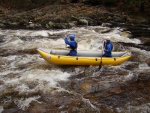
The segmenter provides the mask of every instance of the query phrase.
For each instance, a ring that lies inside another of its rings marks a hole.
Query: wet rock
[[[122,23],[122,22],[126,22],[126,17],[124,16],[117,16],[114,21]]]
[[[101,33],[107,33],[111,31],[113,29],[108,29],[110,28],[103,30],[102,29]]]
[[[88,25],[88,20],[84,19],[79,19],[78,24],[81,25]]]
[[[70,20],[73,21],[78,21],[79,19],[77,17],[73,16],[71,16]]]
[[[29,28],[34,29],[35,28],[35,24],[34,23],[30,23],[28,27]]]
[[[143,43],[145,44],[142,45],[146,46],[150,46],[150,40],[149,40]]]
[[[54,25],[55,24],[51,21],[49,21],[47,25],[46,23],[46,28],[52,28]]]
[[[64,29],[68,28],[68,24],[66,23],[55,23],[53,26],[54,29]]]
[[[3,28],[6,26],[2,23],[0,23],[0,27]]]
[[[5,23],[5,27],[12,28],[20,28],[19,25],[19,23],[18,22],[14,22],[8,21]]]
[[[77,25],[77,21],[72,21],[74,22],[70,22],[67,24],[71,27],[73,27]]]
[[[85,82],[80,85],[81,88],[83,92],[89,93],[92,92],[92,80],[91,82],[89,81],[90,82]],[[94,90],[93,91],[94,93]]]
[[[86,81],[80,84],[80,87],[83,92],[84,93],[88,94],[93,93],[94,94],[100,92],[101,97],[105,97],[106,95],[109,96],[107,95],[120,94],[122,92],[121,88],[118,86],[113,84],[113,83],[106,81],[102,81],[98,82],[100,81],[94,81],[93,83],[93,80],[88,80],[90,81]]]
[[[150,58],[148,59],[146,59],[146,63],[150,66]]]
[[[124,37],[127,37],[131,38],[132,34],[131,36],[131,32],[127,31],[123,31],[120,35]]]
[[[83,73],[80,73],[76,75],[71,76],[69,79],[73,80],[76,79],[81,79],[85,77],[86,77],[85,72],[81,72]]]

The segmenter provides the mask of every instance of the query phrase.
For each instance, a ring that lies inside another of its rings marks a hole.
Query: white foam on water
[[[23,98],[14,100],[14,102],[19,108],[20,109],[24,110],[29,107],[30,103],[34,101],[35,101],[39,102],[37,100],[41,97],[39,96],[33,96],[35,97],[30,97],[25,99]]]
[[[51,48],[64,48],[66,46],[64,42],[64,38],[60,39],[54,40],[49,40],[48,43],[48,47]]]
[[[0,46],[1,47],[5,47],[7,49],[12,49],[16,50],[20,49],[20,46],[21,48],[24,43],[22,40],[17,37],[12,37],[8,39]]]
[[[139,69],[143,71],[145,70],[149,70],[150,68],[148,65],[149,64],[144,63],[140,63],[142,64],[139,64]]]
[[[91,43],[93,42],[89,39],[85,40],[81,40],[78,44],[78,50],[89,50],[93,43]]]
[[[47,31],[43,30],[41,31],[37,31],[33,32],[31,36],[39,36],[48,37],[49,36]]]
[[[40,58],[39,59],[38,55],[26,55],[24,56],[21,55],[17,56],[9,56],[5,58],[5,56],[3,59],[7,60],[8,63],[5,68],[6,68],[1,71],[1,76],[5,76],[5,78],[1,78],[2,81],[3,79],[6,86],[10,86],[15,87],[13,88],[21,93],[36,92],[37,90],[44,91],[45,89],[49,90],[49,88],[58,87],[58,82],[61,81],[67,81],[70,74],[65,72],[65,73],[59,70],[48,70],[38,69],[34,69],[33,66],[26,67],[25,69],[19,70],[18,71],[18,67],[24,65],[28,64],[32,62],[39,62]],[[38,85],[34,88],[36,89],[29,89],[29,87],[25,84],[28,82],[38,82]],[[9,78],[9,75],[17,75],[16,77],[14,76]],[[25,85],[22,85],[23,84]]]
[[[105,33],[104,36],[107,37],[105,36],[110,36],[112,41],[114,42],[118,42],[131,43],[139,44],[142,42],[138,39],[131,39],[129,38],[130,34],[129,32],[126,32],[126,35],[121,35],[124,33],[119,29],[121,28],[115,28],[114,30],[108,33]]]
[[[4,68],[9,68],[9,70],[13,69],[19,66],[20,65],[26,64],[33,61],[33,60],[35,56],[33,55],[24,55],[26,56],[18,55],[14,55],[10,56],[4,57],[1,59],[5,61],[5,65]]]
[[[138,39],[132,38],[131,40],[130,38],[118,35],[112,35],[112,41],[117,42],[121,42],[130,43],[141,44],[141,41]]]
[[[28,86],[24,84],[22,84],[18,85],[15,89],[15,90],[20,92],[21,94],[26,93],[29,89],[29,87]]]
[[[25,43],[24,45],[24,49],[28,49],[31,48],[29,49],[34,48],[40,48],[38,47],[47,48],[65,48],[65,45],[63,37],[62,39],[54,39],[56,40],[52,39],[40,39],[33,41],[29,43]]]
[[[20,65],[24,65],[35,62],[38,60],[39,60],[38,54],[33,55],[29,55],[27,54],[25,55],[21,55],[15,56],[17,57],[13,60],[12,65],[14,65],[14,67],[19,67]]]
[[[19,92],[19,94],[31,94],[36,92],[41,91],[44,93],[46,92],[47,95],[48,91],[50,93],[52,93],[51,88],[58,88],[58,91],[64,91],[66,90],[60,87],[62,86],[59,86],[59,81],[67,81],[70,76],[70,74],[65,72],[63,72],[59,70],[45,70],[35,69],[33,70],[27,71],[23,73],[22,74],[20,77],[14,78],[9,78],[5,79],[4,83],[5,83],[3,87],[1,87],[3,91],[3,89],[8,86],[14,88],[12,89]],[[36,100],[41,97],[37,96],[35,97],[31,97],[24,99],[19,99],[15,100],[15,103],[20,109],[25,110],[29,105],[32,101],[36,101]],[[35,84],[35,87],[29,88],[28,83],[29,83],[34,86]]]
[[[0,113],[2,113],[4,109],[3,110],[3,106],[0,106]]]
[[[124,77],[123,83],[124,82],[130,81],[134,78],[134,74],[131,72],[129,72],[129,74],[125,76]]]
[[[47,70],[33,69],[35,70],[28,71],[24,73],[23,74],[20,78],[19,80],[20,84],[28,82],[34,83],[35,82],[39,84],[33,89],[35,90],[39,90],[43,92],[47,90],[50,90],[51,88],[55,88],[59,86],[58,82],[61,81],[67,81],[68,79],[69,76],[70,78],[70,74],[65,72],[65,73],[59,70]],[[15,89],[21,93],[25,91],[27,88],[27,92],[29,90],[28,87],[29,86],[23,85],[19,86]],[[33,91],[32,88],[31,91]],[[25,90],[22,90],[23,89]]]
[[[138,39],[130,39],[130,32],[126,31],[127,32],[122,32],[122,29],[118,27],[118,28],[111,29],[111,31],[106,33],[95,32],[93,29],[97,28],[100,29],[107,29],[100,26],[95,26],[97,27],[89,27],[75,28],[79,30],[78,31],[75,35],[78,37],[76,39],[78,43],[78,50],[99,50],[99,48],[101,48],[103,40],[105,40],[107,36],[110,36],[111,37],[111,41],[113,42],[117,42],[132,43],[139,44],[142,42]]]
[[[10,74],[14,75],[15,74],[22,72],[18,70],[11,70],[5,69],[7,70],[2,70],[0,73],[1,76],[6,76]]]
[[[58,70],[40,70],[34,69],[36,70],[33,70],[29,72],[24,73],[25,76],[22,76],[21,80],[22,79],[31,81],[29,80],[34,80],[32,81],[36,80],[43,81],[47,81],[49,84],[49,86],[54,87],[56,86],[58,81],[65,81],[69,79],[67,79],[70,75],[70,74],[65,72],[64,74],[62,71]]]
[[[138,48],[130,47],[130,51],[132,52],[133,56],[134,57],[138,58],[138,61],[136,62],[141,62],[139,63],[144,62],[145,64],[145,60],[149,58],[150,58],[150,51],[142,50]]]
[[[87,107],[95,110],[99,113],[100,113],[99,107],[98,109],[94,104],[92,104],[90,100],[83,97],[82,96],[82,100]]]
[[[105,29],[108,27],[97,26],[95,27],[89,26],[87,27],[76,27],[71,29],[59,30],[37,30],[39,31],[32,30],[34,31],[26,30],[11,30],[7,31],[7,32],[3,30],[1,33],[9,35],[7,34],[10,34],[16,36],[39,36],[48,37],[50,33],[50,35],[51,35],[63,33],[67,34],[71,34],[73,33],[77,37],[76,40],[80,42],[81,40],[82,42],[83,38],[87,38],[86,39],[92,38],[92,41],[94,37],[94,40],[97,39],[101,41],[105,39],[107,36],[111,36],[112,38],[112,42],[117,42],[134,43],[139,44],[142,42],[138,39],[130,39],[129,37],[130,33],[126,32],[127,33],[123,33],[121,28],[117,27],[119,28],[113,28],[110,32],[106,33],[96,32],[92,29],[97,29],[95,28],[102,30],[100,29]],[[57,45],[54,46],[58,46],[58,45],[62,47],[62,44],[64,44],[64,41],[60,41],[63,42],[59,45],[60,40],[54,40],[56,41],[48,40],[43,40],[39,41],[42,42],[47,45],[49,45],[52,44],[47,42],[57,42]],[[19,42],[20,40],[15,41],[17,42],[12,42],[12,44],[21,43],[23,42]],[[32,45],[37,45],[34,41]],[[28,44],[24,46],[27,46],[26,49],[28,46],[30,44]],[[64,37],[65,36],[62,36],[62,40]],[[42,46],[42,44],[38,45],[41,46],[40,45]],[[89,49],[91,48],[89,47],[88,47]],[[121,34],[126,34],[124,35]],[[94,45],[93,43],[92,45]],[[50,46],[46,46],[48,47]]]
[[[31,88],[29,88],[29,86],[25,83],[20,84],[22,83],[20,83],[15,87],[14,88],[15,91],[19,92],[19,94],[23,95],[34,94],[39,92],[40,91],[41,91],[44,92],[42,91],[46,88],[45,87],[41,85],[41,84],[35,87]],[[43,89],[43,90],[40,89],[44,88]],[[39,88],[40,86],[41,88]],[[32,83],[32,82],[31,81],[31,83]],[[42,86],[43,87],[41,87],[41,86]]]
[[[47,33],[51,35],[64,33],[66,34],[67,33],[71,30],[69,29],[64,29],[62,30],[50,30],[46,31],[49,32]]]
[[[66,29],[64,30],[1,30],[0,34],[2,35],[15,36],[37,36],[48,37],[50,35],[56,34],[65,33],[71,30]]]
[[[36,101],[41,97],[39,96],[31,97],[30,93],[31,94],[36,94],[40,92],[47,94],[50,94],[55,91],[68,91],[60,86],[59,81],[68,81],[71,74],[67,72],[63,72],[57,68],[53,68],[50,64],[45,64],[44,65],[45,61],[37,57],[39,55],[30,55],[25,53],[22,55],[9,55],[0,59],[7,61],[3,63],[0,69],[2,69],[0,73],[1,77],[0,79],[2,83],[0,87],[0,91],[4,91],[5,88],[11,87],[11,90],[19,92],[19,94],[28,96],[30,97],[24,98],[19,98],[15,100],[15,104],[21,109],[24,110],[29,106],[31,102]],[[93,27],[89,26],[87,27],[75,28],[63,30],[26,30],[1,30],[0,33],[1,35],[5,35],[5,42],[0,45],[0,46],[8,50],[27,50],[34,49],[38,47],[51,48],[65,48],[64,37],[63,35],[61,39],[56,39],[42,38],[45,37],[49,37],[49,35],[54,35],[63,33],[68,35],[69,34],[75,34],[78,45],[78,50],[100,50],[103,41],[107,36],[111,36],[113,42],[119,42],[139,44],[141,43],[139,39],[130,39],[130,32],[125,32],[120,28],[111,28],[99,26]],[[136,74],[143,71],[149,70],[149,66],[145,63],[145,59],[149,58],[150,54],[148,51],[143,50],[132,47],[128,48],[135,53],[134,56],[138,57],[139,61],[137,60],[140,64],[139,69]],[[115,76],[112,82],[127,82],[135,78],[135,69],[133,73],[128,70],[122,70],[128,73],[122,76]],[[37,36],[42,37],[29,41],[22,41],[18,36]],[[83,102],[93,109],[98,109],[93,105],[91,104],[89,100],[83,99]],[[119,66],[111,67],[110,65],[110,69],[114,69],[114,73],[118,74]],[[79,74],[77,73],[84,71],[84,69],[75,69],[75,73]],[[0,113],[4,110],[2,105],[0,107]],[[105,33],[102,33],[103,30],[109,31]],[[127,65],[131,61],[127,61]],[[23,69],[18,67],[23,66]],[[33,65],[27,65],[31,63]],[[43,61],[43,64],[40,64]]]

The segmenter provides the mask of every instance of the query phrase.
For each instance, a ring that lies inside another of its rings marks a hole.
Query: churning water
[[[63,30],[0,30],[0,100],[0,113],[73,113],[99,113],[97,112],[106,113],[146,113],[150,112],[150,69],[148,61],[150,60],[150,52],[140,48],[137,45],[143,44],[141,40],[137,38],[131,38],[133,34],[120,27],[112,28],[101,26],[97,26],[95,27],[82,27]],[[114,51],[130,50],[134,56],[130,60],[118,66],[103,66],[101,70],[97,71],[98,66],[59,66],[48,63],[41,58],[35,49],[39,47],[48,48],[65,49],[64,39],[63,41],[64,36],[72,33],[75,34],[78,45],[78,50],[101,50],[102,42],[107,36],[111,36],[111,39],[114,45]]]

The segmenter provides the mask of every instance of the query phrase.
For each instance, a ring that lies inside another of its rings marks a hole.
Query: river
[[[108,27],[103,24],[102,26],[77,27],[63,30],[22,30],[0,29],[0,99],[0,113],[150,113],[150,68],[146,61],[150,58],[150,51],[141,46],[143,39],[136,37],[132,37],[132,33],[124,28],[118,27]],[[121,51],[128,50],[132,52],[132,58],[121,65],[117,66],[103,66],[101,70],[97,70],[99,66],[59,66],[48,63],[40,57],[36,50],[37,47],[48,48],[64,49],[65,45],[63,39],[66,34],[75,34],[78,45],[78,50],[101,50],[102,41],[108,36],[111,36],[111,39],[114,45],[114,51]],[[146,39],[150,39],[148,35]]]

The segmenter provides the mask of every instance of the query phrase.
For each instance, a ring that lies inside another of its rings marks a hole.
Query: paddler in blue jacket
[[[77,49],[76,51],[77,47],[77,42],[75,40],[75,35],[71,34],[72,35],[69,35],[70,40],[69,42],[66,36],[65,36],[64,40],[67,45],[69,45],[68,48],[70,48],[70,53],[68,55],[72,56],[76,56],[77,54]]]
[[[111,37],[108,36],[106,39],[106,42],[105,40],[103,44],[104,48],[104,55],[102,56],[108,57],[112,57],[113,44],[112,43],[110,40]]]

